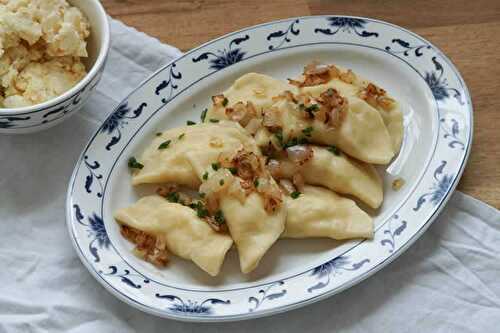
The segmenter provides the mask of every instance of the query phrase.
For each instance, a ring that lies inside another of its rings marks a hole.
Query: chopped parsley
[[[293,199],[297,199],[301,194],[301,192],[297,191],[295,191],[290,194],[290,195]]]
[[[183,133],[178,136],[178,140],[181,140],[183,137],[184,139],[185,133]]]
[[[305,111],[308,112],[315,112],[319,111],[319,107],[318,104],[312,104],[310,105],[306,107],[305,106]]]
[[[196,123],[196,122],[189,120],[186,122],[188,126],[195,125]]]
[[[145,166],[144,165],[138,162],[135,157],[130,157],[128,161],[128,167],[134,169],[141,169]]]
[[[157,131],[156,136],[161,136],[162,134],[162,132],[158,132]]]
[[[221,186],[225,185],[224,184],[224,179],[220,179],[219,184]]]
[[[329,147],[328,146],[327,150],[337,156],[340,156],[341,154],[341,153],[340,149],[333,145]]]
[[[209,175],[208,172],[205,172],[202,177],[204,179],[202,180],[207,180]]]
[[[199,192],[200,197],[203,198],[207,195],[203,192]]]
[[[306,137],[310,137],[312,132],[313,132],[314,128],[312,127],[308,127],[304,129],[303,128],[302,132]]]
[[[208,210],[205,208],[204,204],[200,201],[197,202],[197,203],[193,205],[198,217],[201,218],[207,217],[209,214]]]
[[[306,112],[307,112],[309,117],[312,118],[316,117],[314,115],[315,112],[319,111],[319,106],[316,104],[312,104],[306,107],[300,108],[302,109]]]
[[[228,100],[225,96],[222,102],[222,104],[225,108],[227,106],[229,101]]]
[[[225,223],[225,218],[222,211],[221,210],[217,210],[215,213],[214,218],[217,223],[218,224],[220,225]]]
[[[179,201],[179,194],[176,192],[171,192],[166,195],[166,199],[170,202],[174,203],[178,203]]]
[[[206,115],[208,110],[206,109],[205,108],[202,112],[200,117],[202,122],[205,122]]]
[[[214,171],[218,171],[216,170],[220,169],[221,165],[218,161],[217,163],[212,163],[211,166]]]
[[[258,178],[256,178],[253,183],[256,189],[259,185],[259,181]]]
[[[158,150],[159,148],[160,150],[168,148],[171,142],[171,140],[167,140],[165,141],[158,146]]]
[[[228,170],[232,173],[230,174],[236,175],[237,173],[237,168],[235,167],[229,167]]]
[[[209,121],[212,123],[218,123],[219,121],[219,119],[210,119]]]

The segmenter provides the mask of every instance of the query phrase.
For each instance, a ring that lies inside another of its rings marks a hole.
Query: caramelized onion
[[[303,165],[313,157],[313,150],[311,146],[305,145],[296,145],[294,146],[289,147],[286,149],[288,156],[288,158],[294,163],[298,166],[302,166]]]
[[[251,119],[245,127],[245,130],[252,135],[255,135],[262,125],[262,121],[259,119],[253,118],[255,119]]]
[[[272,107],[273,108],[266,109],[262,111],[263,118],[262,122],[263,126],[267,128],[269,131],[274,132],[282,128],[281,118],[280,111],[279,109]]]

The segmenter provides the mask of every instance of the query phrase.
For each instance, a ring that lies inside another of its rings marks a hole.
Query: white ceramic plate
[[[392,24],[365,18],[327,16],[295,18],[259,25],[224,36],[193,50],[156,72],[129,95],[103,124],[85,148],[70,180],[67,202],[67,221],[71,238],[82,261],[99,282],[120,299],[144,311],[164,317],[193,321],[217,321],[246,319],[285,311],[314,302],[337,293],[361,281],[392,261],[420,236],[435,218],[453,191],[465,166],[472,140],[472,106],[467,88],[455,67],[436,47],[417,35]],[[385,201],[375,216],[376,232],[373,240],[347,242],[342,244],[325,239],[299,240],[281,240],[268,252],[255,272],[247,276],[240,273],[235,250],[229,254],[219,278],[212,278],[187,261],[176,259],[165,269],[159,270],[131,255],[131,245],[120,236],[118,226],[112,218],[112,211],[135,202],[140,195],[131,187],[127,159],[140,153],[157,131],[185,124],[187,120],[199,121],[201,111],[209,105],[211,96],[225,89],[239,76],[250,71],[260,72],[284,79],[299,74],[303,66],[313,60],[338,64],[349,68],[384,87],[403,104],[405,117],[405,138],[399,157],[385,170]],[[397,177],[402,177],[407,183],[399,192],[392,191],[390,184]]]

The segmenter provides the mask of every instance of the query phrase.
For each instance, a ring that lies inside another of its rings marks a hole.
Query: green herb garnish
[[[189,126],[197,124],[196,123],[196,122],[189,120],[188,119],[187,124]]]
[[[312,104],[308,106],[303,108],[304,111],[308,113],[309,118],[313,119],[315,117],[314,114],[315,112],[319,111],[319,106],[316,104]]]
[[[162,132],[158,132],[157,131],[156,136],[161,136],[162,134]]]
[[[137,169],[141,169],[145,166],[144,165],[138,162],[135,157],[130,157],[128,161],[128,167],[130,168]]]
[[[171,140],[167,140],[165,141],[158,146],[158,150],[159,148],[160,150],[168,148],[171,142]]]
[[[301,192],[297,191],[295,191],[290,194],[290,195],[293,199],[297,199],[301,194]]]
[[[166,195],[166,199],[170,202],[177,203],[179,202],[179,194],[176,192],[171,192]]]
[[[208,110],[206,109],[205,108],[202,112],[200,117],[202,122],[205,122],[206,115]]]
[[[220,179],[219,184],[221,186],[225,185],[224,184],[224,180],[222,179]]]
[[[219,169],[220,169],[221,165],[218,161],[217,163],[212,163],[211,165],[213,170],[216,171]]]
[[[222,102],[222,104],[225,108],[227,106],[229,101],[228,100],[225,96]]]
[[[229,167],[228,170],[232,173],[230,174],[236,175],[237,173],[237,168],[235,167]]]
[[[185,133],[183,133],[178,136],[178,140],[181,140],[183,137],[184,139]]]
[[[203,198],[207,195],[203,192],[199,192],[200,197]]]
[[[221,210],[217,210],[215,213],[214,218],[216,222],[220,225],[225,223],[225,218],[222,211]]]
[[[218,123],[219,121],[219,119],[210,119],[209,121],[212,123]]]
[[[341,153],[340,149],[333,145],[329,147],[328,146],[327,150],[337,156],[340,156],[341,154]]]
[[[202,177],[204,179],[202,180],[207,180],[209,175],[208,172],[205,172]]]
[[[256,178],[253,183],[256,188],[259,186],[259,182],[258,178]]]
[[[315,129],[312,127],[308,127],[304,129],[303,128],[302,132],[306,137],[310,137],[312,132]]]
[[[318,104],[312,104],[310,105],[306,107],[305,106],[305,111],[310,112],[315,112],[319,111],[319,107]]]
[[[200,201],[197,202],[197,203],[193,205],[195,207],[193,207],[196,211],[197,215],[199,218],[203,218],[207,216],[208,216],[209,212],[208,211],[205,207],[203,203]]]

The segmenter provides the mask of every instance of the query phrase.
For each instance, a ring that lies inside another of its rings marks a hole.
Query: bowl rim
[[[101,42],[98,57],[88,73],[74,86],[70,89],[57,97],[41,103],[29,106],[18,108],[0,108],[0,115],[11,115],[9,116],[29,114],[43,111],[51,107],[66,101],[77,95],[97,74],[104,64],[110,47],[110,25],[104,8],[99,0],[89,0],[97,8],[98,14],[98,20],[101,21],[103,28],[103,38]]]

